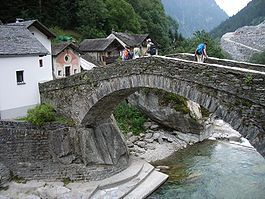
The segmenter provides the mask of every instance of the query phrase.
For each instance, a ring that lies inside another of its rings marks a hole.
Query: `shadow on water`
[[[231,144],[227,142],[205,141],[204,142],[196,144],[178,152],[166,159],[154,163],[154,165],[165,165],[171,168],[167,170],[161,170],[170,176],[167,182],[148,198],[151,199],[210,199],[252,199],[265,199],[265,159],[259,154],[255,150]]]

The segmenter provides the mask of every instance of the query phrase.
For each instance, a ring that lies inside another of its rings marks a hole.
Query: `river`
[[[265,159],[253,149],[236,145],[223,141],[204,141],[177,152],[168,158],[155,163],[157,165],[167,165],[171,169],[162,171],[170,176],[167,182],[149,197],[149,199],[231,199],[265,199]]]

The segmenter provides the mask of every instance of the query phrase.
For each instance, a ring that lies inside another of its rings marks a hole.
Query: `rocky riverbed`
[[[149,162],[153,162],[159,160],[161,160],[171,155],[175,152],[188,146],[202,141],[206,139],[217,140],[227,140],[234,144],[243,145],[247,147],[252,147],[246,139],[244,138],[228,124],[221,120],[215,119],[209,119],[204,122],[204,130],[200,134],[184,133],[176,131],[170,131],[164,129],[154,122],[149,122],[145,123],[146,133],[143,133],[138,136],[132,135],[132,133],[128,133],[126,137],[128,147],[131,155],[134,155],[143,159]]]

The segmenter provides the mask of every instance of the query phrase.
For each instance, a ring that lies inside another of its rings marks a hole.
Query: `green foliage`
[[[69,183],[73,182],[69,177],[67,178],[63,178],[64,187],[65,186],[69,184]]]
[[[206,41],[208,42],[207,48],[207,52],[208,56],[220,58],[226,58],[226,56],[224,52],[222,50],[219,43],[211,37],[209,33],[207,33],[204,31],[198,31],[194,33],[194,37],[180,41],[179,45],[174,51],[178,53],[185,52],[194,53],[196,48],[198,44],[203,42]]]
[[[70,30],[64,30],[61,28],[57,26],[52,26],[54,27],[49,28],[50,31],[56,35],[56,39],[53,40],[53,44],[54,43],[62,42],[59,39],[59,37],[63,35],[63,36],[67,36],[72,37],[72,41],[82,42],[81,41],[82,36],[78,33],[76,31]]]
[[[27,117],[21,119],[28,121],[37,126],[42,126],[47,123],[50,122],[55,122],[68,125],[70,126],[74,126],[76,124],[70,119],[66,118],[63,116],[57,114],[52,106],[47,104],[40,104],[42,105],[38,105],[34,108],[29,110],[28,113]]]
[[[17,183],[22,183],[24,184],[28,181],[22,177],[20,177],[16,175],[14,175],[14,174],[11,170],[10,175],[11,180]]]
[[[148,33],[152,39],[156,42],[157,47],[164,51],[168,48],[170,44],[170,40],[168,32],[169,32],[170,26],[170,22],[169,22],[164,10],[163,6],[160,0],[127,0],[133,7],[135,11],[139,16],[140,26],[141,24],[141,29],[143,33]]]
[[[244,79],[245,84],[249,86],[253,83],[253,76],[250,74],[248,74]]]
[[[117,107],[114,112],[114,116],[117,121],[119,128],[125,133],[131,132],[136,135],[138,135],[143,132],[144,132],[143,124],[147,121],[147,117],[141,113],[138,109],[133,106],[131,106],[124,101],[117,106]]]
[[[187,104],[187,100],[186,98],[173,93],[168,92],[160,89],[143,89],[143,90],[146,94],[151,93],[152,93],[158,96],[159,101],[159,105],[162,106],[169,106],[174,108],[177,112],[181,112],[185,114],[191,113],[190,112],[190,111]]]
[[[6,1],[1,4],[0,9],[0,19],[4,22],[2,23],[14,22],[16,18],[33,19],[37,19],[52,30],[57,36],[62,35],[71,36],[79,42],[81,39],[98,38],[105,37],[110,34],[112,30],[123,32],[127,31],[134,34],[146,33],[152,38],[160,52],[166,52],[172,42],[176,40],[178,25],[174,20],[166,16],[163,6],[160,0],[77,0],[40,0],[36,1],[30,0],[26,1],[18,0]],[[79,32],[76,35],[74,31]]]
[[[131,4],[124,0],[118,0],[120,1],[114,0],[105,0],[106,7],[108,8],[107,18],[106,25],[106,31],[108,34],[112,30],[119,31],[117,32],[124,31],[129,31],[133,33],[139,33],[141,29],[140,28],[140,24],[139,17],[135,12]]]
[[[211,113],[207,110],[209,109],[207,109],[202,106],[200,106],[202,115],[203,117],[207,117],[208,118],[210,114]]]
[[[263,53],[257,53],[252,56],[250,60],[252,63],[261,64],[265,64],[265,51],[261,52]]]
[[[55,121],[55,112],[51,105],[44,104],[40,104],[42,105],[38,105],[34,108],[29,110],[28,113],[28,117],[27,115],[26,120],[37,126],[42,126],[46,123]]]

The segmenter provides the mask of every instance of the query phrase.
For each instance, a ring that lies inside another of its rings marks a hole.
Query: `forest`
[[[160,49],[167,49],[175,39],[177,34],[178,26],[176,22],[165,14],[163,6],[160,0],[76,0],[23,0],[15,0],[11,1],[2,1],[0,9],[0,20],[4,23],[14,22],[16,18],[31,19],[37,19],[42,23],[53,30],[63,29],[64,30],[71,30],[76,32],[80,35],[80,39],[105,37],[110,34],[112,30],[119,32],[127,31],[131,33],[147,33],[152,37]]]
[[[37,19],[57,35],[66,34],[75,38],[79,42],[87,38],[102,38],[108,36],[112,30],[119,32],[126,32],[139,34],[144,33],[148,33],[155,43],[161,54],[165,54],[177,52],[189,52],[193,53],[198,43],[208,39],[209,43],[208,55],[222,58],[225,57],[216,41],[212,39],[209,34],[203,31],[195,33],[193,38],[188,39],[184,39],[178,31],[178,23],[173,19],[165,14],[165,10],[160,0],[72,0],[14,0],[12,1],[3,1],[0,8],[0,19],[4,24],[14,22],[17,18],[21,18],[25,20],[32,19]]]

